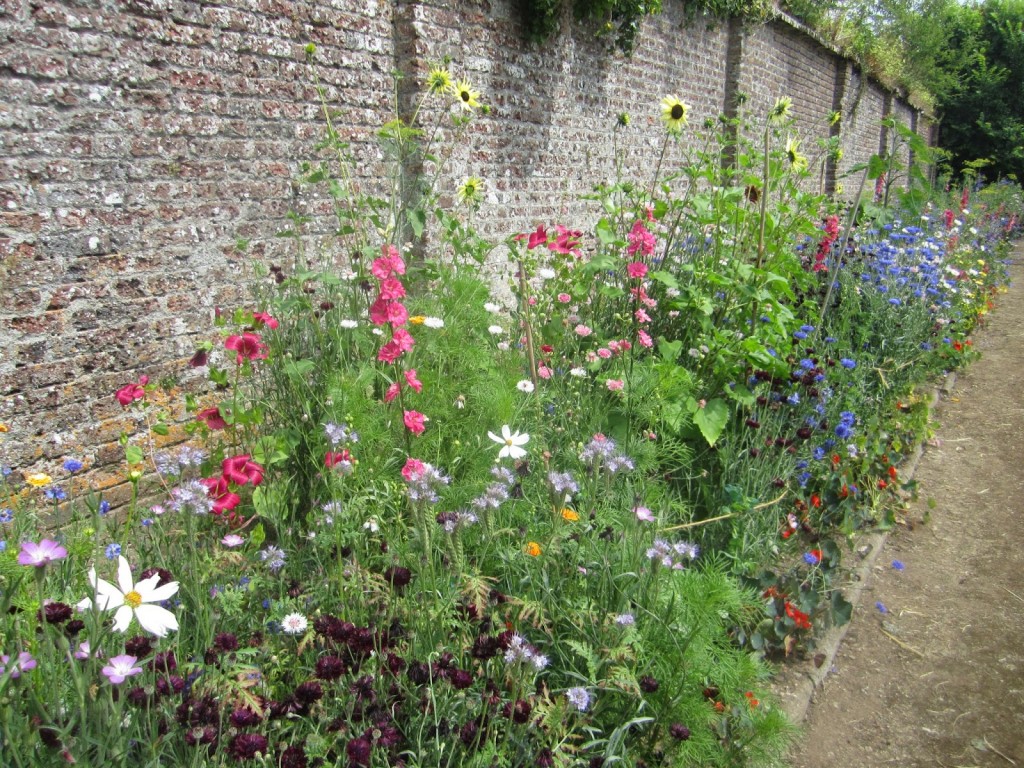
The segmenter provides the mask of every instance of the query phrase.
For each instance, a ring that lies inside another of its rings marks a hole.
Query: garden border
[[[805,720],[813,699],[832,671],[835,659],[852,624],[852,620],[843,625],[830,627],[818,641],[814,656],[797,664],[783,663],[777,666],[771,685],[782,709],[791,722],[798,727]],[[871,584],[872,572],[886,544],[890,531],[874,531],[857,540],[855,551],[859,553],[865,547],[870,548],[849,572],[850,586],[845,596],[853,606],[854,613],[861,607],[861,595]],[[957,377],[956,371],[951,371],[933,388],[928,405],[929,419],[939,401],[952,393]],[[906,463],[906,481],[912,480],[925,449],[926,441],[920,441]]]

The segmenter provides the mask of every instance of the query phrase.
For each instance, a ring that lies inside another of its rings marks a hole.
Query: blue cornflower
[[[853,435],[853,431],[849,425],[842,422],[835,427],[834,432],[837,437],[843,440],[847,439]]]
[[[800,404],[800,398],[798,393],[795,392],[791,394],[786,398],[787,403],[794,406]]]
[[[122,549],[120,544],[116,543],[109,543],[105,549],[105,556],[108,560],[112,560],[121,555]]]
[[[885,614],[889,613],[887,608],[881,601],[875,602],[875,606],[879,612]]]
[[[837,340],[836,337],[828,336],[823,340],[828,344],[831,344],[836,343]]]
[[[49,499],[55,501],[64,501],[67,497],[66,493],[61,488],[54,486],[49,488],[44,491],[44,495]]]
[[[803,556],[804,561],[809,565],[814,566],[820,564],[820,559],[816,553],[812,552],[806,552]]]
[[[807,337],[807,333],[799,330],[793,333],[793,338],[799,340],[805,340]]]
[[[82,462],[78,460],[74,459],[68,459],[62,464],[65,470],[70,473],[74,473],[80,471],[84,466]]]
[[[6,540],[2,540],[1,542],[0,540],[0,553],[4,552],[7,548],[7,544]]]
[[[840,361],[841,366],[847,369],[852,369],[856,368],[856,361],[852,359],[848,358],[841,358]]]
[[[9,508],[0,509],[0,524],[5,523],[9,523],[13,521],[14,517],[13,511]]]
[[[152,525],[154,521],[153,519],[149,518],[143,518],[140,523],[142,527],[148,527]]]
[[[895,297],[888,299],[888,304],[895,306],[900,306],[902,303],[900,299]]]
[[[798,474],[797,479],[800,488],[805,488],[812,476],[810,472],[805,471]]]
[[[814,332],[815,326],[805,324],[801,326],[799,330],[803,332],[808,333]]]
[[[105,515],[109,512],[111,507],[109,502],[105,500],[101,500],[98,506],[98,510],[100,515]]]
[[[815,366],[813,360],[805,358],[799,361],[799,366],[803,369],[807,371],[813,370]]]
[[[825,449],[819,446],[814,448],[812,452],[812,456],[815,460],[820,461],[824,459],[826,455]]]
[[[895,570],[899,571],[903,571],[905,568],[905,564],[897,559],[892,561],[891,565]]]

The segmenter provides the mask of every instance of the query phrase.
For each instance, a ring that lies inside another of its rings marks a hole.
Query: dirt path
[[[793,768],[852,768],[941,766],[975,768],[1024,766],[1024,283],[1024,248],[1018,247],[1011,274],[1015,282],[974,342],[984,356],[958,377],[953,391],[939,403],[934,419],[939,424],[933,446],[927,448],[917,468],[921,499],[908,513],[909,525],[890,534],[828,678],[811,705],[803,734],[791,756]],[[904,571],[892,566],[893,559],[903,563]],[[873,607],[883,603],[887,614]]]

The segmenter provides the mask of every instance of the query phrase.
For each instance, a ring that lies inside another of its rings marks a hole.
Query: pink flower
[[[617,342],[622,352],[629,351],[632,347],[632,343],[629,341],[624,339]]]
[[[205,423],[210,429],[217,430],[226,429],[228,425],[217,407],[211,407],[199,411],[196,415],[196,419]]]
[[[547,243],[548,235],[543,225],[538,225],[537,229],[528,235],[524,234],[517,235],[514,239],[521,241],[528,238],[527,250],[532,250],[539,246]]]
[[[391,403],[400,393],[400,384],[396,381],[390,385],[384,396],[384,403]]]
[[[638,521],[645,522],[655,522],[656,519],[651,510],[643,506],[635,506],[633,511]]]
[[[405,275],[405,264],[395,246],[385,245],[382,248],[382,256],[374,261],[371,267],[371,271],[374,276],[381,280],[388,278],[393,274],[401,275]]]
[[[568,303],[571,301],[571,297],[569,294],[562,292],[557,295],[557,298],[560,303]]]
[[[386,311],[387,322],[394,326],[399,326],[404,324],[408,319],[408,314],[407,310],[403,304],[397,301],[392,301],[387,304]]]
[[[267,355],[266,346],[257,334],[247,332],[240,335],[229,336],[225,342],[225,348],[237,352],[236,362],[240,365],[246,360],[266,359]]]
[[[378,360],[389,364],[394,362],[402,354],[402,350],[396,341],[393,338],[383,345],[378,352]]]
[[[550,368],[542,364],[538,366],[537,372],[539,377],[546,380],[551,378],[554,372]]]
[[[227,534],[219,541],[222,545],[228,548],[235,548],[244,544],[244,538],[237,534]]]
[[[600,358],[604,359],[608,359],[612,357],[612,351],[606,348],[599,348],[596,353]]]
[[[227,479],[222,476],[215,478],[204,478],[199,481],[207,488],[207,494],[213,501],[212,514],[218,515],[234,510],[241,502],[241,498],[236,494],[230,491]]]
[[[631,256],[635,256],[638,252],[645,257],[653,254],[656,244],[656,240],[653,234],[649,232],[641,221],[636,221],[627,237],[628,244],[627,253]]]
[[[272,330],[278,328],[279,324],[278,320],[273,317],[269,314],[264,312],[254,312],[253,315],[254,324],[258,327],[266,327]]]
[[[422,392],[423,384],[417,377],[417,373],[415,369],[410,369],[404,372],[404,377],[409,387],[413,389],[417,393]]]
[[[551,251],[565,255],[581,256],[578,250],[580,243],[579,239],[582,235],[582,232],[575,230],[571,230],[561,225],[556,225],[556,230],[558,234],[554,242],[548,243],[548,247]]]
[[[114,685],[118,685],[122,683],[129,677],[141,674],[144,670],[140,667],[136,667],[137,657],[128,655],[120,655],[109,658],[109,665],[103,667],[101,671],[103,675],[107,677],[110,683]]]
[[[390,302],[382,298],[378,298],[369,308],[369,315],[371,322],[375,325],[384,325],[389,322],[388,315],[388,307]]]
[[[652,321],[650,317],[643,308],[641,308],[635,311],[634,315],[638,322],[644,323]]]
[[[395,300],[403,298],[406,294],[403,284],[396,278],[387,278],[381,281],[380,292],[380,297],[387,300]]]
[[[422,434],[425,430],[425,423],[428,419],[423,414],[415,411],[408,410],[404,412],[404,423],[407,428],[416,435]]]
[[[606,381],[606,385],[609,391],[622,391],[624,387],[624,382],[621,380],[613,379],[609,379]]]
[[[633,262],[627,265],[627,273],[630,278],[643,278],[647,273],[648,269],[647,265],[641,262]]]
[[[592,329],[585,325],[580,324],[575,327],[574,332],[578,335],[582,337],[586,337],[592,335]]]
[[[122,407],[126,407],[136,400],[144,399],[146,394],[144,387],[148,384],[148,376],[144,375],[140,377],[138,382],[129,384],[117,390],[116,397]]]
[[[19,678],[22,672],[26,672],[37,667],[37,662],[29,652],[20,652],[15,662],[11,667],[9,674],[12,679]],[[4,675],[7,671],[7,665],[10,661],[10,656],[5,654],[0,657],[0,676]]]
[[[406,463],[401,472],[404,479],[408,482],[413,482],[422,476],[426,471],[426,465],[420,460],[412,458],[408,458]]]
[[[353,462],[353,457],[346,448],[339,452],[329,452],[325,454],[324,465],[328,468],[350,469]]]
[[[955,215],[951,209],[945,209],[943,216],[945,227],[948,229],[952,228],[953,224],[955,220]]]
[[[398,345],[402,352],[407,352],[411,351],[415,344],[415,341],[411,334],[406,330],[402,328],[394,329],[393,335],[393,339]]]
[[[42,539],[38,544],[30,541],[23,542],[22,547],[17,558],[19,564],[25,566],[44,567],[49,563],[66,558],[68,553],[66,549],[57,542],[49,539]]]
[[[645,348],[649,348],[653,347],[653,341],[650,335],[642,329],[638,331],[638,343]]]
[[[222,474],[225,479],[237,485],[244,485],[250,483],[255,487],[262,483],[264,471],[261,465],[252,461],[248,453],[227,458],[222,461]]]

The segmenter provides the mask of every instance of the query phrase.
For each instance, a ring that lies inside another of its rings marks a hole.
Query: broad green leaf
[[[694,421],[709,444],[713,446],[724,430],[730,416],[729,408],[725,401],[718,397],[707,402],[703,408],[698,407],[693,414]]]
[[[145,456],[143,450],[137,446],[129,444],[125,448],[125,457],[128,464],[137,464],[142,462]]]

